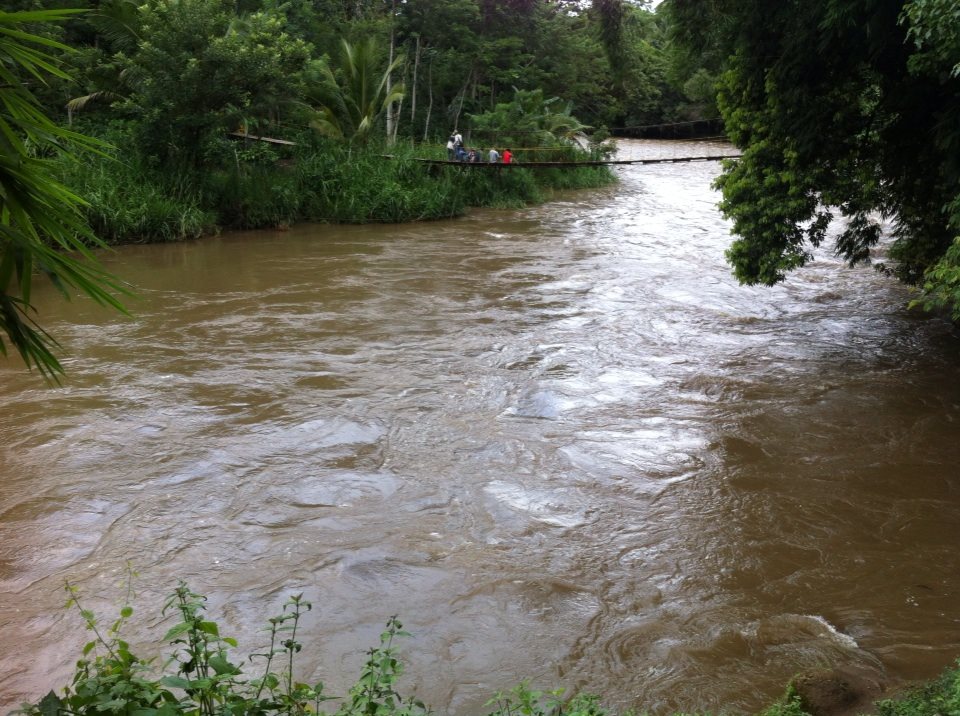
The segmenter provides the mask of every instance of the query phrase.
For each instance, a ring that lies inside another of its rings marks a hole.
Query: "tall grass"
[[[409,153],[397,154],[392,159],[387,157],[381,148],[359,148],[329,143],[306,148],[296,161],[304,201],[303,216],[305,220],[349,223],[394,222],[446,218],[462,214],[468,205],[452,176],[430,174],[428,167],[416,162]]]
[[[169,179],[122,160],[110,157],[87,157],[85,162],[71,162],[62,164],[60,174],[63,182],[70,187],[87,203],[86,218],[98,236],[109,244],[178,241],[196,238],[212,231],[217,225],[217,215],[212,211],[202,207],[197,197],[179,195],[170,185]]]
[[[60,178],[88,202],[87,216],[94,229],[108,243],[166,242],[195,238],[220,228],[269,228],[304,221],[339,223],[401,222],[449,218],[461,215],[470,207],[515,208],[546,200],[551,190],[596,187],[615,180],[606,168],[555,170],[492,169],[467,166],[430,166],[415,159],[444,153],[443,147],[381,146],[353,146],[332,142],[307,133],[297,137],[296,147],[276,149],[259,143],[241,144],[224,139],[211,149],[207,168],[200,172],[188,167],[156,167],[139,159],[129,144],[130,133],[121,122],[102,133],[119,148],[112,157],[93,157],[82,163],[63,163]]]
[[[266,228],[287,225],[301,219],[302,196],[297,178],[292,172],[281,167],[255,165],[240,165],[220,170],[212,170],[197,178],[201,199],[216,214],[218,225],[229,228]]]

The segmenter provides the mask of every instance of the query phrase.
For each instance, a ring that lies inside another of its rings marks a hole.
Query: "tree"
[[[625,0],[594,0],[592,4],[593,14],[597,17],[598,33],[608,57],[610,74],[613,82],[611,93],[619,102],[622,108],[621,122],[630,126],[662,120],[665,107],[662,98],[666,90],[667,63],[662,51],[651,42],[659,32],[655,16],[645,9]]]
[[[45,276],[67,299],[75,289],[101,303],[123,311],[114,294],[123,292],[118,283],[99,266],[87,246],[100,244],[80,215],[83,201],[53,178],[49,155],[71,146],[84,150],[97,150],[97,142],[57,125],[43,112],[29,88],[28,81],[43,82],[48,75],[66,79],[53,52],[67,50],[62,44],[24,30],[26,24],[59,22],[73,14],[66,10],[0,13],[0,194],[0,329],[28,367],[36,367],[43,376],[54,379],[64,371],[52,351],[58,343],[37,323],[31,299],[34,273]],[[7,355],[7,342],[0,336],[0,352]]]
[[[341,69],[342,83],[338,83],[332,71],[326,67],[322,85],[317,88],[321,105],[312,125],[321,133],[334,138],[361,142],[366,141],[379,118],[387,111],[391,104],[402,98],[404,90],[402,83],[394,85],[388,90],[390,73],[398,67],[402,60],[398,57],[382,71],[379,56],[374,41],[369,39],[355,45],[343,40]]]
[[[557,161],[576,158],[583,150],[578,140],[580,135],[589,128],[571,114],[572,103],[563,103],[556,97],[545,99],[542,90],[533,91],[515,90],[512,102],[498,103],[493,110],[477,115],[471,115],[471,130],[477,137],[476,141],[486,146],[523,148],[523,161]]]
[[[721,82],[719,101],[729,136],[744,152],[742,158],[728,164],[717,183],[723,193],[722,210],[732,221],[736,239],[727,254],[736,275],[744,283],[774,284],[811,259],[811,248],[822,244],[835,217],[842,219],[834,251],[852,264],[868,261],[881,236],[880,217],[894,219],[894,241],[888,253],[893,264],[880,267],[910,284],[927,280],[931,296],[949,273],[958,277],[955,252],[948,253],[960,228],[960,79],[958,75],[960,19],[953,0],[797,0],[773,4],[759,0],[667,0],[679,36],[696,48],[699,43],[729,58]]]
[[[234,13],[234,0],[151,0],[141,8],[138,47],[127,63],[128,83],[132,89],[121,107],[136,117],[138,142],[145,154],[160,161],[196,167],[208,160],[207,145],[242,125],[252,127],[276,121],[286,111],[294,112],[306,93],[306,74],[311,60],[309,44],[286,33],[284,15],[270,11],[260,11],[240,17]]]
[[[474,73],[474,62],[483,39],[476,33],[480,22],[480,11],[475,0],[439,0],[433,3],[402,3],[398,9],[398,36],[408,49],[408,54],[416,58],[418,52],[427,66],[425,74],[427,103],[420,118],[413,116],[410,131],[416,136],[422,124],[427,137],[432,123],[438,133],[446,133],[455,126],[457,108],[462,106],[465,93]],[[442,120],[433,120],[433,112],[438,105],[444,112]],[[420,91],[415,81],[410,89],[411,95]]]

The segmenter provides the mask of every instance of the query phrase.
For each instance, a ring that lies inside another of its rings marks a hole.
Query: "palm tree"
[[[47,74],[67,78],[51,51],[68,51],[61,43],[25,31],[30,24],[63,21],[75,13],[71,9],[17,12],[0,12],[0,354],[7,355],[6,338],[28,367],[36,366],[41,374],[54,379],[63,371],[52,351],[57,342],[37,323],[30,296],[35,272],[45,276],[68,299],[73,288],[101,303],[123,310],[113,294],[125,292],[117,280],[101,269],[86,244],[101,245],[85,222],[81,210],[85,202],[54,179],[50,163],[30,147],[55,148],[65,145],[96,152],[103,144],[57,125],[45,114],[25,81],[29,76],[42,82]]]
[[[472,129],[499,137],[501,143],[522,136],[525,143],[546,147],[552,147],[574,142],[577,135],[591,128],[572,115],[572,103],[562,104],[558,97],[545,98],[542,89],[530,90],[519,90],[514,87],[514,98],[508,103],[498,103],[495,108],[480,115],[471,115]]]
[[[315,88],[315,95],[319,105],[316,117],[310,124],[321,133],[337,139],[362,142],[367,140],[377,121],[392,103],[399,101],[404,95],[404,88],[402,84],[395,85],[388,90],[388,78],[401,62],[401,58],[397,58],[381,73],[378,68],[380,64],[374,40],[368,39],[356,45],[352,45],[346,40],[342,40],[342,84],[338,83],[332,70],[325,64],[319,69],[321,76]]]
[[[104,0],[96,10],[88,14],[86,18],[113,51],[129,54],[134,52],[140,39],[140,10],[135,0]],[[97,82],[102,87],[86,94],[69,100],[66,105],[68,112],[68,123],[72,123],[73,115],[85,109],[88,104],[124,100],[128,95],[129,68],[114,59],[101,65]]]

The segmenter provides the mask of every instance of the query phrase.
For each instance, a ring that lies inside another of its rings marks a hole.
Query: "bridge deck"
[[[508,164],[500,162],[495,163],[485,162],[466,162],[451,160],[416,158],[415,161],[432,165],[465,167],[472,168],[502,169],[521,168],[563,168],[616,165],[675,163],[702,161],[714,161],[731,158],[739,158],[741,154],[725,154],[719,155],[680,157],[612,160],[554,161],[515,161]],[[384,155],[389,158],[394,158],[393,155]]]

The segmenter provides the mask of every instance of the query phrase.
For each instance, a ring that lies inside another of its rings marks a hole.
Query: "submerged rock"
[[[798,695],[803,710],[813,716],[845,716],[849,714],[873,713],[873,701],[881,695],[883,687],[875,675],[852,666],[829,669],[820,669],[803,672],[792,680],[791,685]]]

